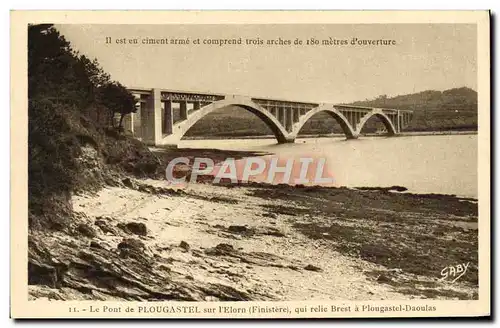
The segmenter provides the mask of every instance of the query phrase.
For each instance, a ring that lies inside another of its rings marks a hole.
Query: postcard
[[[486,11],[11,11],[11,318],[313,318],[486,317],[491,316],[490,267],[490,13]]]

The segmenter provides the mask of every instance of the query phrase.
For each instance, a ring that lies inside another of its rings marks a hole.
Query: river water
[[[370,137],[365,137],[355,140],[346,140],[342,138],[317,138],[297,139],[294,144],[277,144],[274,139],[195,140],[183,140],[178,147],[185,148],[214,148],[228,150],[263,151],[272,153],[281,158],[308,156],[323,157],[327,162],[329,169],[332,170],[336,186],[359,187],[374,187],[405,186],[410,192],[421,193],[455,194],[460,196],[477,198],[477,135],[432,135],[430,136]]]

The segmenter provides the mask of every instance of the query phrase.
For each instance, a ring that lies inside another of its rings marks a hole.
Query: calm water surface
[[[303,156],[310,156],[325,157],[330,168],[333,172],[335,180],[337,186],[358,187],[362,186],[375,187],[384,187],[396,185],[408,188],[410,192],[451,194],[477,198],[477,135],[438,135],[434,136],[366,137],[355,140],[346,140],[342,138],[329,138],[297,139],[295,144],[276,144],[276,140],[266,139],[209,140],[183,140],[179,146],[193,148],[215,148],[229,150],[266,151],[283,158]]]

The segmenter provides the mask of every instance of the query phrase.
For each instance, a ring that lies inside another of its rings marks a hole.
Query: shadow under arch
[[[356,133],[359,135],[365,125],[372,117],[376,117],[380,122],[382,122],[387,130],[387,135],[392,136],[396,134],[396,129],[392,122],[387,115],[380,111],[381,112],[372,112],[367,114],[360,120]]]
[[[315,115],[323,112],[327,113],[330,117],[334,118],[336,122],[340,125],[347,139],[353,139],[357,138],[357,135],[345,116],[332,106],[319,106],[311,110],[301,117],[298,122],[294,124],[293,129],[293,134],[294,138],[297,138],[298,134],[305,124]]]
[[[230,106],[235,106],[241,108],[254,114],[268,126],[273,133],[278,143],[294,142],[294,139],[290,139],[289,133],[285,129],[273,115],[268,111],[248,98],[238,97],[234,97],[232,98],[228,98],[214,102],[195,111],[190,114],[187,119],[174,125],[173,128],[172,134],[164,136],[162,143],[177,143],[194,124],[207,115],[217,110]]]

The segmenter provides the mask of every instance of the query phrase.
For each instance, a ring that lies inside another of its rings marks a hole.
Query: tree
[[[109,74],[105,72],[98,62],[97,59],[91,60],[84,55],[82,55],[78,58],[81,65],[85,74],[88,78],[91,84],[90,89],[91,96],[94,101],[93,106],[87,108],[87,115],[99,124],[104,123],[100,120],[103,118],[109,118],[110,115],[106,115],[107,111],[101,104],[101,88],[107,84],[111,83],[111,79]],[[106,124],[110,122],[109,119]],[[104,111],[104,116],[102,115]]]
[[[136,105],[136,100],[134,96],[122,85],[118,82],[110,82],[100,87],[100,100],[102,104],[109,109],[113,116],[117,113],[120,114],[120,119],[117,128],[121,131],[124,117],[128,114],[133,113],[137,111]],[[114,126],[114,122],[112,125]]]
[[[72,49],[71,44],[50,24],[28,25],[28,92],[30,101],[47,101],[69,107],[73,106],[96,122],[101,123],[101,113],[103,107],[107,108],[111,118],[117,113],[121,115],[118,128],[122,128],[124,116],[136,110],[134,97],[119,83],[111,80],[110,75],[104,71],[96,59],[92,60]]]
[[[99,88],[111,82],[110,75],[103,70],[100,66],[96,58],[92,61],[83,54],[79,59],[94,88]]]
[[[71,48],[71,44],[50,24],[28,25],[28,94],[30,99],[49,100],[55,103],[67,105],[73,105],[82,109],[87,107],[95,102],[95,97],[93,93],[93,84],[85,61],[80,59],[78,54]]]

